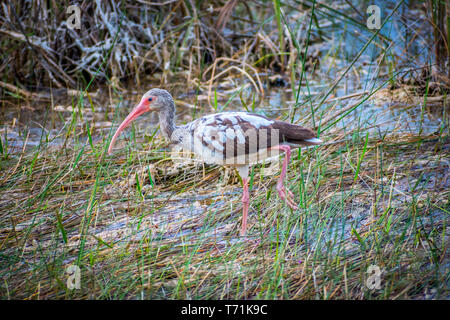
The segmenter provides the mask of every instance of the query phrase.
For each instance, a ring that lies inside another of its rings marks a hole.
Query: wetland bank
[[[449,299],[449,262],[447,225],[449,209],[449,98],[447,29],[440,1],[357,1],[176,1],[159,5],[121,1],[80,1],[81,29],[68,29],[66,8],[39,2],[11,1],[0,8],[1,79],[0,152],[0,297],[9,299]],[[115,129],[147,90],[154,87],[169,89],[175,100],[179,125],[210,113],[222,111],[249,111],[314,128],[325,144],[293,151],[287,175],[288,185],[300,207],[293,211],[278,197],[275,187],[280,171],[276,160],[253,168],[250,183],[251,197],[247,240],[239,237],[241,213],[241,184],[236,172],[175,157],[159,132],[157,117],[149,115],[135,122],[116,142],[115,152],[110,156],[106,152]],[[366,7],[375,4],[381,9],[381,29],[368,29]],[[68,288],[68,266],[79,267],[80,289]]]

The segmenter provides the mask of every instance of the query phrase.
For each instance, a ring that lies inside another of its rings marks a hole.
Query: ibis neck
[[[176,129],[175,120],[175,108],[171,108],[160,112],[159,114],[159,118],[160,128],[164,137],[171,141],[172,132]]]

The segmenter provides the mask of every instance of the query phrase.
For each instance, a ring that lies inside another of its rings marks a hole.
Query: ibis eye
[[[151,97],[147,99],[149,100],[147,101],[151,102],[152,101],[152,97]]]

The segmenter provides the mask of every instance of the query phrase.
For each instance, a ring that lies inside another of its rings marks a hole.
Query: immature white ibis
[[[269,157],[275,156],[284,151],[285,155],[279,180],[276,188],[281,199],[285,201],[287,205],[293,209],[297,208],[291,192],[285,188],[283,181],[286,175],[287,166],[290,158],[291,148],[296,148],[302,146],[318,145],[323,142],[317,137],[315,132],[307,128],[281,121],[273,120],[261,115],[243,112],[226,112],[213,114],[202,117],[182,126],[175,126],[175,105],[172,97],[168,91],[162,89],[154,88],[145,93],[140,102],[119,126],[112,139],[108,151],[110,155],[115,141],[123,129],[139,116],[150,111],[158,112],[160,128],[163,135],[173,143],[180,145],[184,150],[195,153],[203,162],[235,167],[241,177],[243,185],[243,195],[242,199],[243,209],[242,226],[240,234],[245,236],[246,230],[249,201],[248,181],[249,177],[249,167],[253,164]]]

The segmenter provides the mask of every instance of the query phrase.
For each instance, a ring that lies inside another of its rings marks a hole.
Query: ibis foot
[[[279,186],[277,186],[277,190],[280,197],[292,210],[297,210],[298,208],[298,206],[293,199],[294,197],[294,196],[291,191],[287,189],[282,185],[281,187]]]

